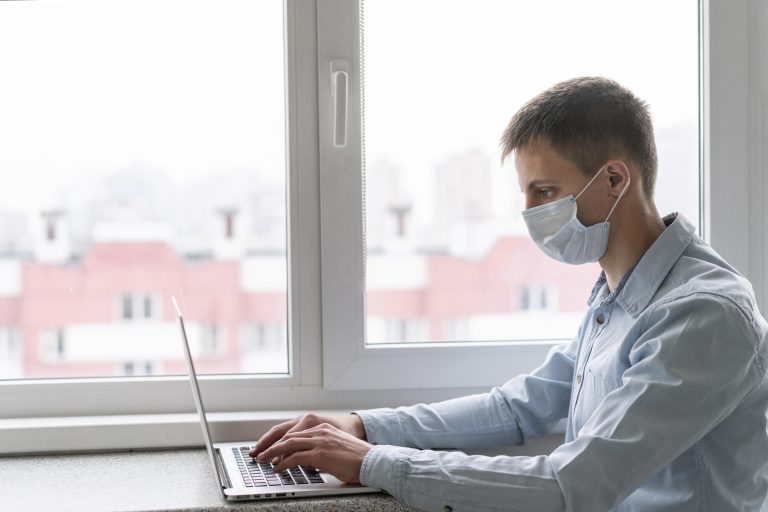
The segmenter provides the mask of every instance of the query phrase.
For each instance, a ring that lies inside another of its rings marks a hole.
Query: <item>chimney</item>
[[[214,246],[214,255],[217,259],[230,260],[235,260],[239,259],[243,256],[245,247],[240,221],[238,208],[228,207],[217,209],[219,220],[216,224],[216,230]]]
[[[386,225],[385,251],[389,253],[407,253],[413,250],[411,227],[409,223],[409,215],[412,209],[411,202],[405,199],[391,201],[386,211],[389,213]]]
[[[406,224],[406,219],[411,210],[410,204],[395,204],[390,207],[389,210],[395,217],[395,234],[397,239],[404,239],[407,233]]]
[[[71,248],[69,236],[65,220],[65,211],[60,209],[54,209],[41,211],[40,216],[40,227],[35,238],[35,260],[45,263],[66,263],[71,257]]]
[[[234,238],[234,221],[236,213],[236,210],[227,210],[221,212],[224,217],[225,224],[224,229],[224,238],[229,240]]]

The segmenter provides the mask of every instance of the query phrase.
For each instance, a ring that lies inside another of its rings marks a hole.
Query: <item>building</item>
[[[74,377],[116,375],[178,374],[186,372],[170,297],[177,296],[184,310],[194,353],[201,373],[287,372],[286,339],[286,266],[284,254],[247,254],[238,259],[207,257],[184,257],[163,240],[96,241],[83,256],[54,263],[6,258],[0,262],[0,378]],[[502,237],[481,260],[438,254],[382,254],[369,256],[367,301],[369,342],[458,341],[536,337],[557,338],[573,336],[597,271],[595,266],[564,266],[543,255],[526,236]]]

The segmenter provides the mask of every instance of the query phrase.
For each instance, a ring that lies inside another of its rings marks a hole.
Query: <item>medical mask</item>
[[[530,235],[537,245],[549,256],[559,261],[576,265],[599,260],[604,254],[607,248],[610,225],[608,220],[629,186],[629,180],[609,212],[605,221],[586,227],[577,219],[577,200],[601,173],[606,166],[602,166],[577,196],[571,195],[553,202],[524,210],[522,214]]]

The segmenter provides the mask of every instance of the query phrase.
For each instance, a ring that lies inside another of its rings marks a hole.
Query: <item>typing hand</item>
[[[273,427],[258,440],[254,447],[249,453],[250,456],[255,457],[281,439],[287,434],[306,430],[324,423],[331,425],[360,439],[366,440],[364,427],[361,420],[357,415],[338,416],[327,416],[310,413],[277,425]]]
[[[335,426],[327,423],[323,423],[305,430],[294,431],[287,433],[277,442],[258,454],[259,462],[265,462],[273,459],[273,470],[277,473],[294,466],[301,465],[310,465],[319,470],[329,473],[345,483],[359,483],[359,474],[364,457],[373,446],[354,435],[341,430]]]

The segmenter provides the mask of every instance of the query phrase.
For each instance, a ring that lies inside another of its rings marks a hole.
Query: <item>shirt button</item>
[[[452,512],[453,510],[453,509],[450,505],[446,505],[443,507],[443,511],[446,512]]]
[[[599,324],[603,324],[605,321],[605,317],[603,314],[599,314],[596,319],[597,323]]]
[[[576,376],[576,382],[577,384],[581,384],[582,380],[582,375],[580,374]]]

